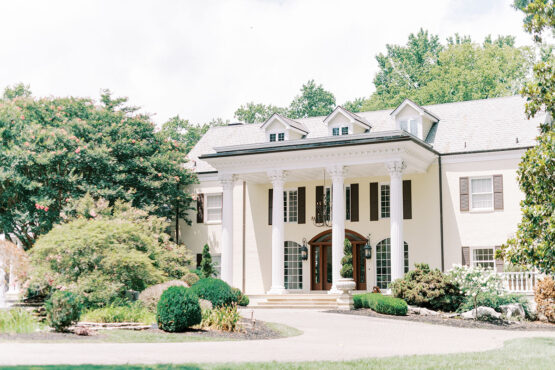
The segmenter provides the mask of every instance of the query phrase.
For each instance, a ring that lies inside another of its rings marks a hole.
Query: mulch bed
[[[142,332],[160,333],[168,336],[175,335],[185,335],[194,337],[217,338],[236,340],[248,340],[275,339],[284,337],[281,333],[273,329],[265,323],[257,320],[254,327],[249,319],[241,318],[241,330],[237,332],[224,332],[213,330],[192,329],[183,333],[167,333],[159,329],[154,325],[151,329],[142,330]],[[44,331],[26,334],[0,334],[0,343],[3,341],[24,341],[28,342],[36,341],[40,342],[47,341],[58,341],[62,342],[75,341],[102,341],[104,335],[102,329],[91,336],[80,336],[73,333],[59,333],[52,331]]]
[[[327,312],[382,318],[389,319],[411,321],[465,328],[479,328],[505,330],[536,331],[555,331],[555,324],[541,322],[539,321],[512,321],[509,323],[505,321],[495,322],[491,322],[472,320],[464,320],[460,318],[448,318],[440,316],[424,316],[410,313],[406,316],[397,316],[381,314],[365,308],[348,311],[335,310]]]

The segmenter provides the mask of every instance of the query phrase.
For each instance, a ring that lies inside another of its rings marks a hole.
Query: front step
[[[248,307],[251,308],[281,308],[304,309],[337,309],[337,295],[321,294],[285,294],[283,295],[271,295],[252,297],[251,302]]]

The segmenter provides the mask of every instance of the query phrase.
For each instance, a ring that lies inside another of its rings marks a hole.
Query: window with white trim
[[[298,190],[296,189],[294,190],[288,190],[284,191],[284,222],[298,222]]]
[[[377,286],[381,289],[387,289],[391,281],[391,243],[390,238],[386,238],[378,243],[376,246],[376,276]],[[404,241],[404,271],[406,274],[409,270],[409,259],[408,244]]]
[[[302,289],[302,267],[301,250],[301,245],[295,242],[291,241],[285,241],[284,258],[284,285],[286,289]]]
[[[284,141],[285,139],[285,133],[281,132],[282,133],[278,133],[278,141]]]
[[[216,273],[216,278],[220,278],[221,276],[221,254],[214,254],[210,257],[212,257],[212,261],[215,273]]]
[[[389,218],[390,216],[390,185],[388,184],[381,184],[380,187],[380,210],[381,218]]]
[[[495,252],[494,248],[472,248],[472,255],[471,260],[472,266],[478,267],[495,268]]]
[[[339,136],[340,133],[339,128],[340,127],[336,127],[332,128],[332,135],[335,136]]]
[[[405,120],[401,120],[400,122],[400,126],[401,130],[403,130],[413,135],[418,136],[418,121],[415,119],[409,119]]]
[[[471,207],[472,210],[489,210],[493,209],[493,181],[492,177],[481,177],[479,178],[470,178],[470,185]]]
[[[270,135],[269,133],[269,141],[271,142],[275,142],[276,140],[276,135],[275,133],[271,133]]]
[[[347,127],[342,127],[341,130],[341,135],[348,135],[349,133],[349,128]]]
[[[215,223],[217,222],[221,222],[222,218],[222,202],[223,198],[221,192],[216,194],[206,194],[205,218],[207,222],[211,222]]]

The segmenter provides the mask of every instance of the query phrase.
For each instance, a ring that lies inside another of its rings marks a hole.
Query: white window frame
[[[277,140],[277,133],[269,133],[269,137],[268,141],[271,142],[276,142]],[[273,141],[272,139],[273,137]]]
[[[284,189],[284,215],[283,215],[285,224],[286,223],[298,223],[298,188],[291,188],[287,189]],[[296,193],[295,215],[295,219],[292,220],[291,209],[291,204],[290,193],[292,192]]]
[[[420,138],[422,139],[421,134],[422,136],[422,121],[420,118],[416,117],[410,117],[412,118],[407,118],[399,120],[399,128],[404,131],[410,134]],[[406,129],[402,126],[407,125]]]
[[[487,267],[495,270],[496,266],[495,253],[495,247],[470,247],[470,252],[471,266],[476,267],[483,263],[492,263],[490,264],[492,265]],[[479,260],[475,259],[475,251],[477,251],[478,250],[491,250],[492,254],[492,259],[490,260]]]
[[[215,273],[216,273],[216,278],[221,278],[221,254],[212,254],[211,257],[212,257],[212,261]]]
[[[469,194],[470,212],[489,212],[494,210],[494,197],[493,180],[493,176],[479,176],[475,177],[469,177]],[[484,179],[490,179],[491,191],[489,192],[473,193],[472,188],[472,180],[482,180]],[[480,208],[474,207],[474,203],[473,198],[474,195],[484,195],[487,194],[491,194],[491,207]]]
[[[277,140],[278,142],[283,141],[285,141],[285,132],[278,132],[277,135]]]
[[[340,134],[341,136],[348,135],[349,135],[349,127],[347,126],[342,126],[340,129]],[[346,128],[346,133],[344,133],[344,131]]]
[[[212,193],[205,193],[204,215],[204,219],[206,224],[219,224],[222,222],[223,214],[223,193],[221,192],[216,192]],[[220,215],[221,215],[219,220],[210,220],[208,216],[208,210],[210,209],[220,209]],[[221,202],[219,207],[209,207],[208,204],[209,203],[208,198],[214,196],[220,196],[221,198]]]
[[[301,258],[301,244],[290,240],[284,241],[284,285],[286,290],[291,291],[302,291],[303,287],[303,264]],[[293,243],[296,244],[292,246],[288,246],[287,243]],[[289,278],[293,278],[293,282],[289,281]],[[299,260],[295,261],[296,257]]]
[[[340,136],[341,134],[341,128],[339,127],[332,127],[332,136]],[[337,129],[337,134],[335,133],[336,131]]]
[[[378,184],[379,188],[379,219],[389,219],[391,215],[391,190],[390,183],[388,182],[382,182]],[[386,185],[389,187],[389,216],[382,216],[382,186],[383,186]]]

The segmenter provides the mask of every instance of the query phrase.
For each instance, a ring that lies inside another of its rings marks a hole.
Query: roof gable
[[[366,119],[355,114],[351,112],[340,106],[338,106],[322,121],[327,125],[339,114],[340,114],[347,118],[351,123],[355,123],[365,129],[369,129],[373,126]]]
[[[415,110],[421,115],[425,116],[433,122],[437,122],[440,120],[438,116],[432,113],[419,105],[413,101],[407,98],[392,112],[391,111],[391,116],[395,118],[400,112],[404,110],[405,107],[409,106]]]
[[[308,130],[305,125],[301,123],[288,118],[281,115],[277,113],[275,113],[264,122],[260,128],[264,130],[270,125],[277,120],[287,128],[291,129],[304,135],[308,134]]]

